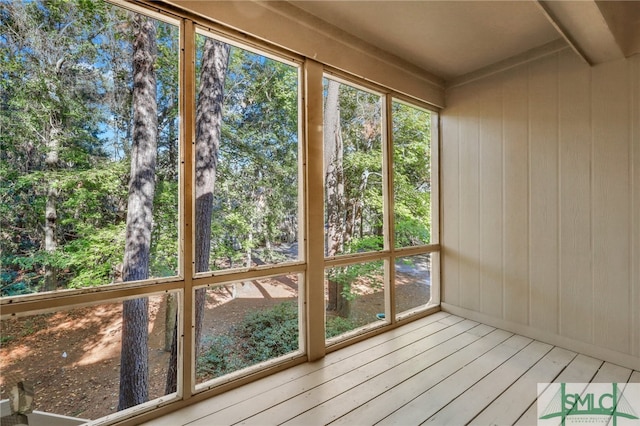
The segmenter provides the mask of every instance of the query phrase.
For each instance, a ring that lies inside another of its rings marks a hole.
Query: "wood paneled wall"
[[[442,113],[442,168],[443,236],[442,287],[443,306],[525,333],[636,368],[640,367],[640,55],[590,68],[567,49],[528,63],[446,91],[447,108]]]

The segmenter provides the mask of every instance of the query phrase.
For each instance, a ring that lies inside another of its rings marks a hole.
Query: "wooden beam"
[[[592,0],[576,2],[563,2],[544,0],[538,0],[537,3],[550,22],[579,56],[590,65],[594,65],[610,61],[624,58],[624,55],[606,20],[596,2]]]

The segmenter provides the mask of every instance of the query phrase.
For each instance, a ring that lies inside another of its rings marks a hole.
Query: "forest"
[[[185,187],[180,175],[182,141],[180,135],[180,39],[177,25],[94,0],[0,0],[0,89],[0,292],[2,297],[103,286],[116,283],[178,276],[180,262],[180,196]],[[196,37],[195,197],[195,273],[299,261],[301,196],[300,66],[220,41],[203,31]],[[384,191],[383,154],[387,144],[383,131],[384,96],[327,76],[324,81],[325,256],[330,257],[344,254],[382,250],[384,242]],[[394,243],[397,248],[430,244],[431,113],[394,99],[392,110],[393,215]],[[123,302],[122,359],[118,410],[148,401],[147,341],[139,336],[149,323],[147,297]],[[352,284],[364,275],[376,282],[382,274],[382,262],[329,269],[327,309],[348,318]],[[167,394],[177,389],[175,331],[166,383]],[[206,291],[196,290],[196,342],[200,342]]]

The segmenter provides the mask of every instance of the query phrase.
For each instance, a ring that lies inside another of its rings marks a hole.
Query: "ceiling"
[[[591,65],[640,53],[640,1],[547,1],[539,0],[503,1],[429,1],[425,0],[407,1],[400,0],[372,1],[367,0],[293,1],[289,4],[367,43],[396,56],[448,82],[561,39]]]

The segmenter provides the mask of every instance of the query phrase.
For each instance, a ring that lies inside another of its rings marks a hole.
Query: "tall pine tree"
[[[134,19],[133,70],[134,74],[133,103],[134,120],[131,153],[131,171],[127,213],[126,242],[123,266],[123,281],[142,280],[148,278],[149,272],[157,148],[157,124],[156,79],[154,65],[157,50],[155,28],[153,21],[139,14]],[[123,301],[123,318],[119,401],[118,410],[122,410],[148,401],[148,298]]]

